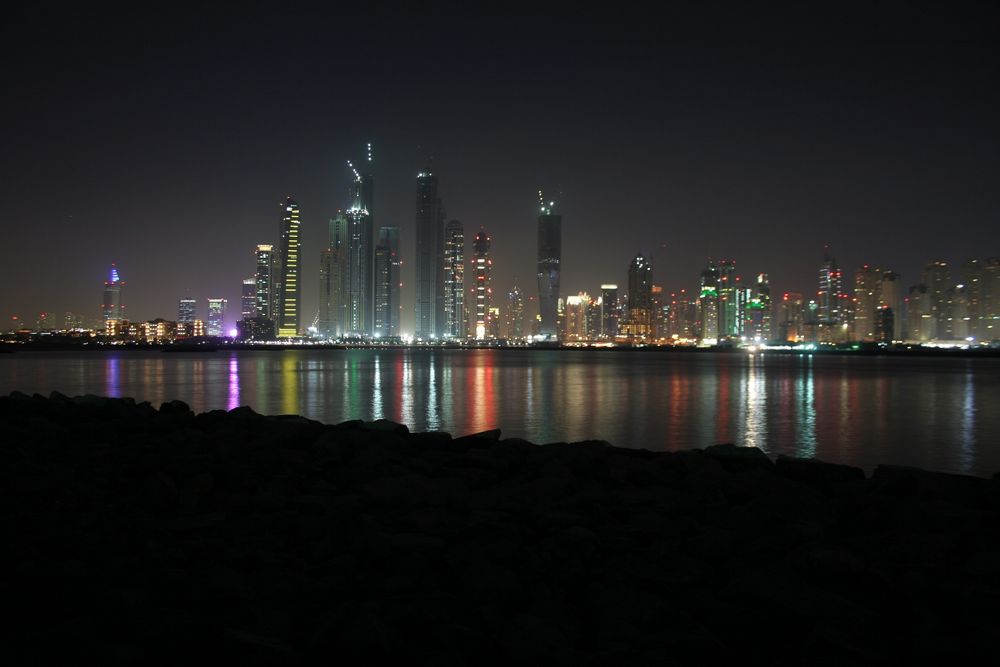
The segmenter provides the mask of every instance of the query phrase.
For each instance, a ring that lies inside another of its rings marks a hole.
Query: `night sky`
[[[537,189],[554,198],[563,217],[563,295],[597,291],[601,282],[625,283],[627,265],[637,250],[653,255],[655,284],[692,290],[707,258],[734,258],[744,280],[766,270],[774,291],[814,291],[824,243],[831,243],[845,271],[865,262],[902,272],[905,286],[918,282],[921,265],[936,256],[952,262],[1000,254],[1000,43],[997,16],[989,3],[801,4],[779,9],[697,2],[643,14],[615,2],[602,10],[498,3],[491,10],[433,3],[371,5],[356,14],[321,5],[288,7],[249,2],[233,5],[21,3],[0,21],[2,104],[0,315],[6,323],[15,312],[31,322],[42,310],[97,316],[108,265],[118,262],[130,318],[175,317],[178,296],[196,296],[202,318],[208,296],[225,296],[238,317],[240,279],[252,275],[255,244],[276,241],[281,201],[290,194],[301,204],[304,242],[304,324],[310,324],[317,308],[319,251],[325,244],[328,217],[347,204],[348,159],[360,160],[366,141],[375,143],[376,225],[399,224],[403,241],[403,330],[411,330],[415,176],[428,163],[437,175],[448,216],[464,222],[468,240],[484,225],[494,239],[495,293],[507,292],[515,277],[528,295],[535,295]]]

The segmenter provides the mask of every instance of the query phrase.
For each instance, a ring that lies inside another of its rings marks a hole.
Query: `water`
[[[704,447],[724,441],[757,446],[774,456],[780,453],[857,465],[869,471],[880,462],[986,476],[1000,469],[1000,359],[822,356],[535,350],[368,350],[356,349],[164,354],[160,352],[24,352],[0,356],[0,391],[128,396],[154,403],[180,398],[198,412],[247,405],[264,414],[299,414],[325,422],[384,418],[407,424],[413,430],[446,430],[458,435],[500,427],[504,434],[541,442],[605,439],[617,445],[662,450]]]

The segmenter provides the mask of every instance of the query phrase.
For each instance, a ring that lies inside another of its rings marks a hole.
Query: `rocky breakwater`
[[[3,545],[0,594],[6,617],[8,664],[177,664],[221,660],[238,665],[396,662],[419,665],[542,664],[706,664],[766,661],[771,664],[873,664],[980,659],[992,653],[1000,620],[1000,482],[883,466],[868,478],[857,468],[781,457],[775,463],[758,450],[727,445],[672,454],[620,448],[601,442],[537,445],[491,432],[456,438],[444,433],[413,433],[391,422],[322,424],[297,417],[263,417],[246,408],[195,415],[181,402],[154,407],[125,399],[14,395],[0,398]]]

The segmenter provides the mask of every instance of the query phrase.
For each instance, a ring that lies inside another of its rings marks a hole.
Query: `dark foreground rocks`
[[[1,578],[6,664],[311,664],[400,663],[420,665],[824,664],[828,665],[980,662],[994,655],[1000,623],[1000,482],[882,466],[868,479],[858,468],[782,458],[773,462],[757,450],[724,445],[701,451],[655,453],[590,442],[537,446],[492,432],[454,439],[443,433],[414,433],[388,422],[324,425],[297,417],[262,417],[245,408],[196,415],[177,401],[155,408],[123,399],[0,396]]]

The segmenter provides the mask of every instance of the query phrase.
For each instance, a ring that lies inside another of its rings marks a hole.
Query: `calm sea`
[[[298,414],[325,422],[384,418],[407,424],[413,430],[444,430],[460,435],[499,427],[507,435],[541,442],[605,439],[619,446],[665,450],[696,448],[724,442],[758,446],[773,456],[781,453],[855,465],[871,470],[879,462],[985,476],[1000,470],[1000,359],[816,356],[549,350],[367,350],[356,349],[162,354],[158,352],[24,352],[0,355],[0,391],[128,396],[154,403],[180,398],[198,412],[247,405],[264,414]]]

